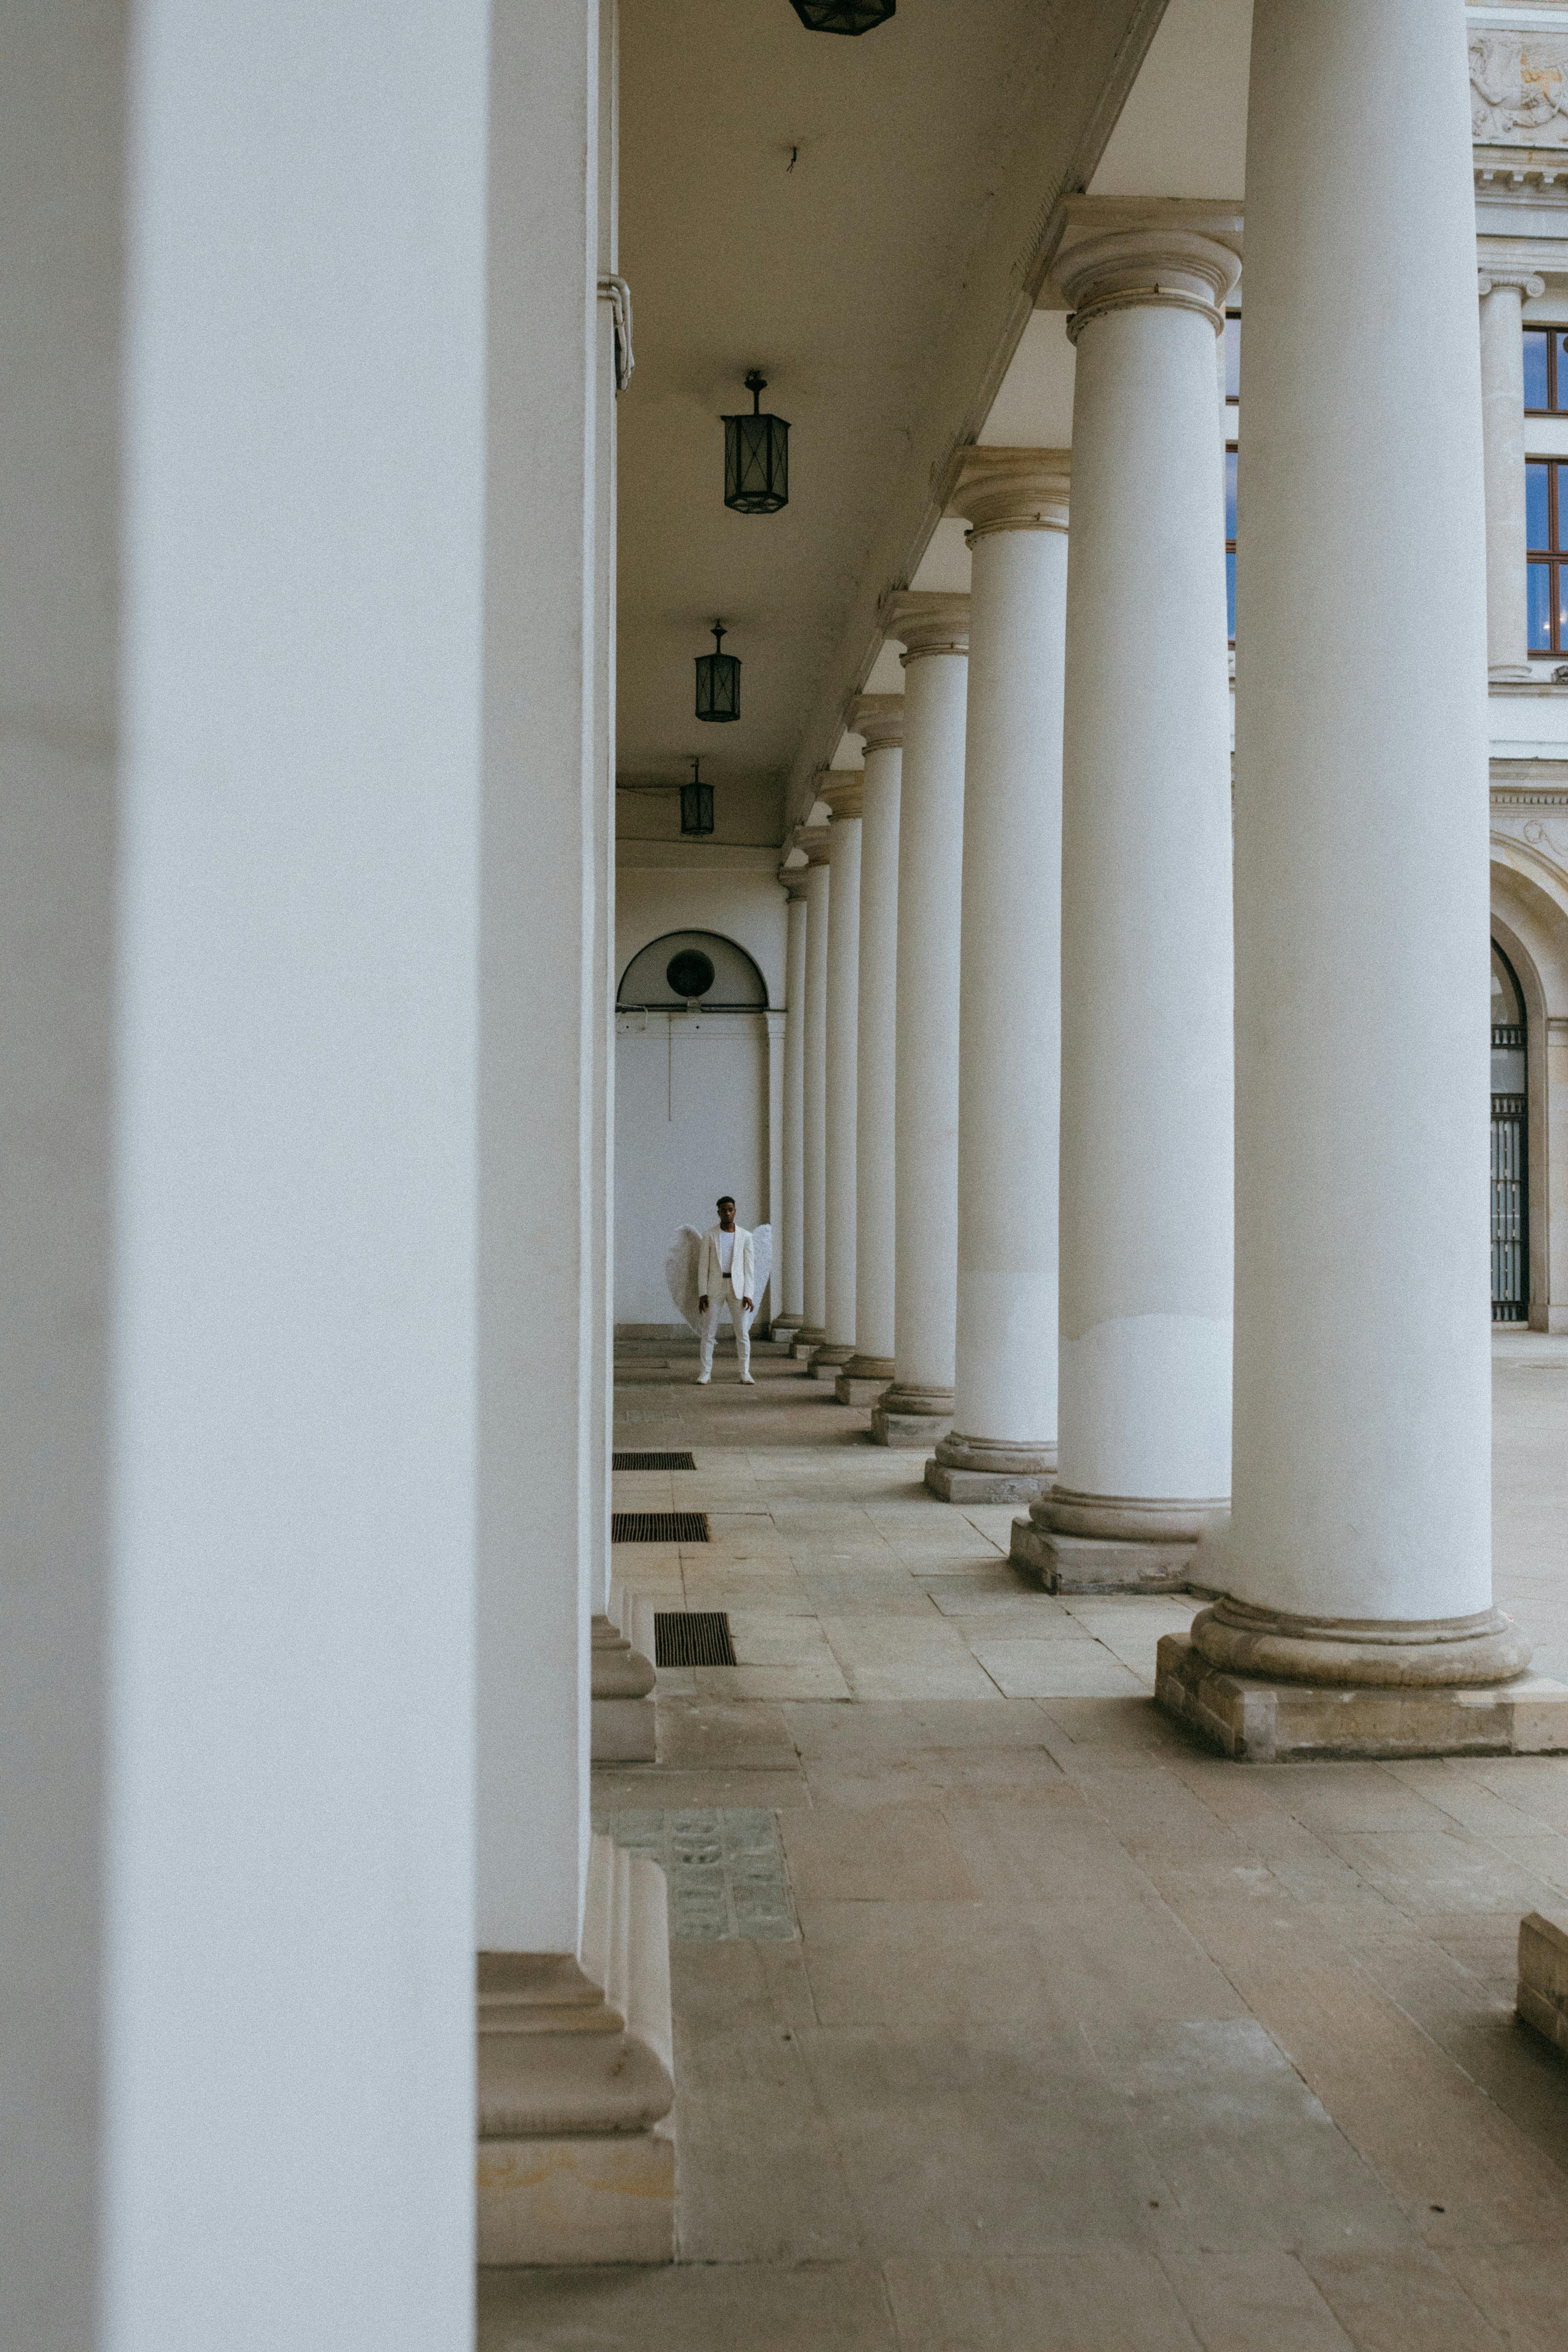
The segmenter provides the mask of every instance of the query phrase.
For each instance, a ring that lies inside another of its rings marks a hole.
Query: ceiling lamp
[[[701,721],[738,721],[741,664],[738,657],[722,654],[721,640],[726,632],[721,622],[716,621],[712,627],[716,650],[695,659],[696,685],[695,716]]]
[[[753,413],[725,415],[725,506],[740,513],[771,515],[788,502],[788,422],[775,415],[760,413],[760,394],[767,381],[754,369],[744,379],[745,387],[753,394]]]
[[[692,757],[692,779],[680,787],[680,831],[683,837],[700,837],[712,835],[714,828],[713,787],[700,779],[700,758]],[[694,991],[678,990],[678,993],[706,993],[705,987]],[[675,967],[672,962],[670,973],[672,986]],[[711,986],[711,966],[707,985]]]
[[[854,36],[865,33],[891,17],[896,12],[896,0],[791,0],[791,4],[803,25],[810,30]]]

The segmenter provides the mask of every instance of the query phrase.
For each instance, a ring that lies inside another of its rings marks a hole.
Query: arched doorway
[[[1528,1062],[1525,1000],[1513,966],[1494,940],[1491,948],[1491,1063],[1490,1224],[1492,1314],[1494,1322],[1528,1323],[1530,1283],[1528,1153]]]
[[[692,929],[668,932],[642,948],[627,963],[617,989],[616,1064],[615,1321],[618,1331],[632,1335],[667,1330],[677,1318],[665,1284],[664,1265],[669,1242],[680,1224],[708,1225],[721,1191],[734,1194],[742,1223],[754,1226],[769,1218],[769,1018],[766,983],[754,960],[733,941],[717,933]]]

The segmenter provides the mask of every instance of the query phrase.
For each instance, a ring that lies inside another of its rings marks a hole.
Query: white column
[[[1544,292],[1543,278],[1487,262],[1479,274],[1482,446],[1484,465],[1488,660],[1491,677],[1524,681],[1531,676],[1528,659],[1524,397],[1522,304]]]
[[[305,13],[145,1],[128,62],[124,14],[59,6],[12,16],[0,89],[5,510],[21,558],[0,574],[0,1145],[4,1149],[3,1546],[0,2037],[0,2341],[33,2352],[189,2352],[319,2342],[353,2352],[460,2352],[472,2342],[474,1108],[483,496],[487,7],[410,0],[393,43],[367,0]]]
[[[968,596],[902,591],[894,601],[888,634],[905,646],[905,720],[900,812],[896,1033],[895,1271],[896,1297],[895,1379],[872,1410],[872,1438],[881,1444],[925,1450],[951,1423],[955,1343],[959,977]]]
[[[771,1337],[778,1320],[776,1311],[782,1293],[781,1228],[784,1221],[784,1115],[787,1013],[781,1009],[769,1011],[766,1015],[768,1066],[768,1220],[772,1227],[773,1249],[773,1266],[767,1295],[767,1316]]]
[[[791,1352],[805,1360],[826,1337],[826,1107],[827,971],[830,882],[826,825],[804,829],[796,838],[807,856],[803,1097],[803,1220],[804,1320]]]
[[[833,812],[829,833],[829,889],[826,1076],[826,1125],[825,1323],[826,1337],[810,1359],[817,1379],[832,1381],[855,1352],[858,975],[861,859],[861,778],[858,772],[821,778],[822,796]]]
[[[836,1395],[842,1403],[872,1403],[894,1374],[896,974],[899,824],[904,697],[900,694],[859,697],[850,711],[850,725],[864,740],[858,997],[855,1352],[837,1378]]]
[[[1536,1684],[1516,1717],[1510,1694],[1454,1705],[1440,1687],[1517,1675],[1529,1647],[1491,1606],[1487,1228],[1489,992],[1483,483],[1465,21],[1459,6],[1401,0],[1360,14],[1350,42],[1340,0],[1258,0],[1252,56],[1247,177],[1247,437],[1242,469],[1237,787],[1237,1206],[1235,1509],[1228,1533],[1205,1549],[1203,1579],[1229,1596],[1198,1619],[1183,1670],[1162,1675],[1165,1703],[1180,1706],[1208,1661],[1283,1681],[1269,1710],[1279,1748],[1307,1721],[1318,1751],[1563,1744],[1561,1688]],[[1384,1685],[1369,1713],[1289,1684]],[[1352,190],[1333,159],[1362,156]]]
[[[977,449],[970,455],[953,505],[970,519],[973,564],[963,822],[956,1348],[953,1424],[927,1466],[927,1484],[946,1501],[1028,1501],[1042,1495],[1056,1467],[1060,982],[1061,782],[1068,453]]]
[[[493,16],[489,307],[489,371],[479,1037],[479,2249],[480,2261],[668,2258],[674,2231],[672,2161],[647,2129],[646,2102],[670,2091],[662,2057],[628,2053],[619,2075],[605,2066],[624,2011],[605,1976],[608,1953],[637,1929],[604,1919],[629,1883],[607,1847],[590,1843],[588,1766],[594,1697],[635,1706],[652,1678],[601,1617],[595,1661],[595,1542],[604,1505],[593,1265],[604,1244],[595,1192],[598,1110],[593,1076],[598,929],[595,905],[602,778],[595,678],[598,0],[501,0]],[[612,2040],[545,2029],[556,2009],[593,2016]],[[605,2196],[636,2170],[637,2195]]]
[[[1016,1528],[1013,1558],[1057,1590],[1177,1583],[1198,1536],[1224,1507],[1229,1489],[1232,1249],[1232,989],[1229,757],[1221,445],[1214,344],[1239,265],[1229,247],[1157,220],[1076,242],[1058,259],[1057,276],[1077,309],[1063,765],[1062,1024],[1058,1485]]]
[[[784,1040],[783,1118],[784,1144],[782,1235],[774,1229],[775,1261],[780,1269],[783,1312],[773,1318],[775,1337],[795,1336],[804,1322],[805,1160],[804,1156],[806,933],[808,918],[805,870],[782,866],[778,877],[788,892],[785,981],[786,1018]]]

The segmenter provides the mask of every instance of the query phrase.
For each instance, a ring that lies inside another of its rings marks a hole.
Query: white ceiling
[[[635,293],[637,374],[617,409],[620,437],[618,772],[625,780],[679,779],[695,751],[717,783],[721,836],[773,839],[807,805],[812,771],[834,751],[844,702],[876,656],[878,599],[912,575],[921,587],[968,584],[962,524],[937,521],[935,478],[955,441],[1062,447],[1069,442],[1073,358],[1058,313],[1028,310],[1055,234],[1052,208],[1092,173],[1094,192],[1233,195],[1240,193],[1250,0],[1171,0],[1124,110],[1121,100],[1162,0],[905,0],[892,21],[858,40],[805,33],[785,0],[621,0],[621,267]],[[740,379],[753,363],[770,378],[764,405],[791,419],[791,505],[773,518],[736,517],[722,508],[722,411],[750,405]],[[742,662],[742,721],[718,728],[694,719],[692,663],[718,616]],[[673,830],[674,803],[623,793],[618,816],[626,833]],[[902,685],[891,647],[876,659],[873,691]]]

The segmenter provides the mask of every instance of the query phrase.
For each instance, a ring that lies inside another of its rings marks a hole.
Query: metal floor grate
[[[689,1511],[619,1511],[612,1513],[612,1543],[647,1543],[680,1544],[704,1543],[710,1540],[707,1514]]]
[[[733,1665],[737,1664],[728,1617],[723,1612],[693,1611],[689,1612],[655,1612],[655,1666]]]
[[[612,1469],[618,1472],[648,1471],[693,1471],[696,1465],[691,1452],[666,1451],[616,1451],[612,1458]]]

